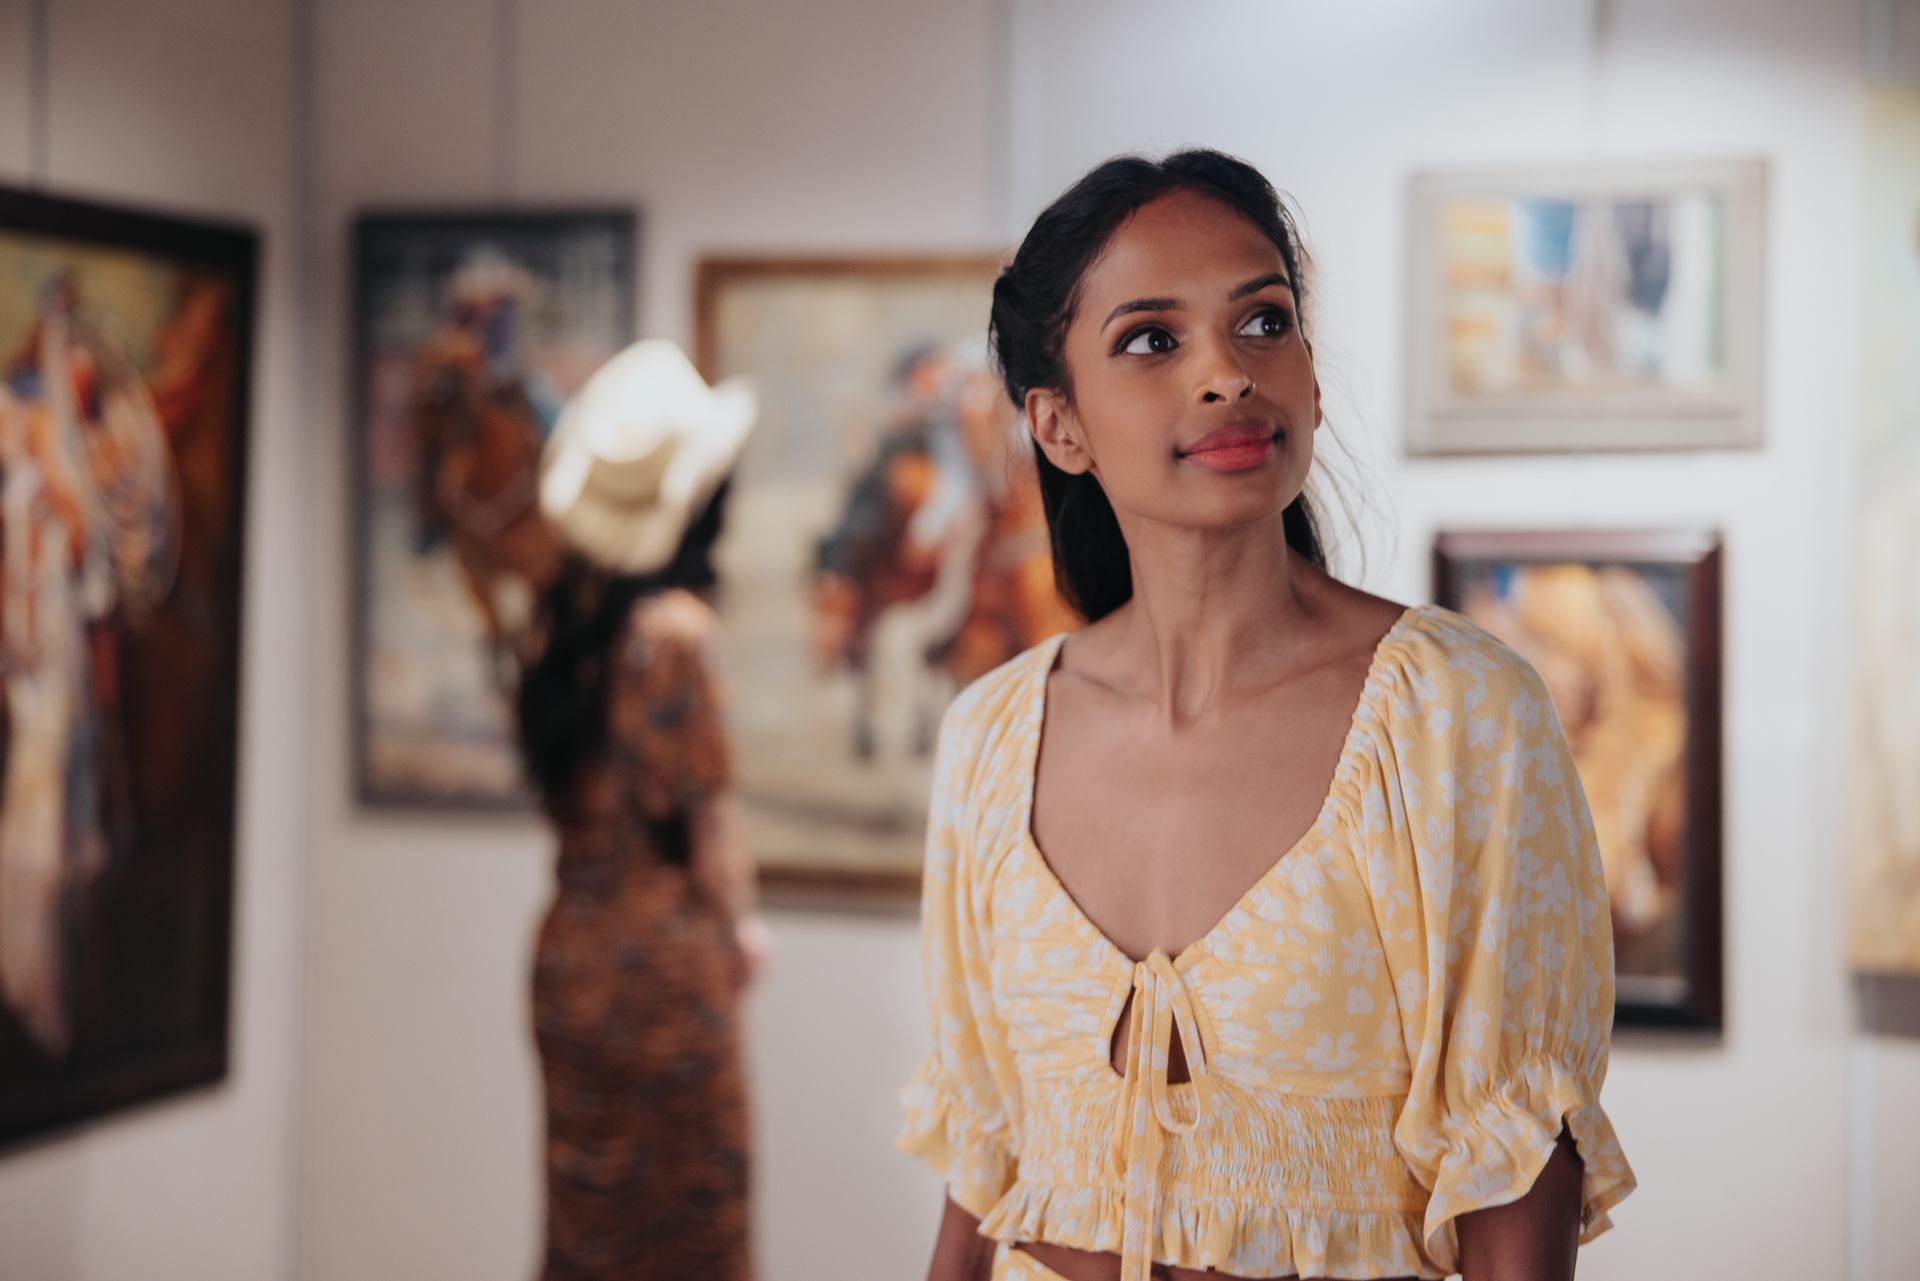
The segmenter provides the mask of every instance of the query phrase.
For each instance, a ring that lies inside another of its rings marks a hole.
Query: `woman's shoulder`
[[[637,638],[659,642],[697,647],[707,644],[719,633],[719,619],[713,608],[692,592],[679,587],[642,595],[633,605],[628,616],[629,632]]]
[[[978,817],[989,810],[1004,816],[1017,807],[1039,729],[1043,700],[1038,696],[1064,635],[1057,634],[1010,659],[966,685],[950,703],[941,721],[935,766],[934,795]]]
[[[719,679],[719,643],[722,627],[719,617],[708,603],[690,591],[676,588],[647,594],[634,602],[628,611],[622,641],[615,650],[617,672],[624,673],[623,682],[636,680],[646,687],[669,687],[690,679]]]
[[[1060,632],[1024,650],[964,686],[949,705],[944,723],[956,731],[967,729],[981,731],[1018,722],[1033,710],[1038,701],[1035,696],[1067,635]]]
[[[1530,721],[1547,702],[1546,684],[1531,663],[1503,641],[1465,615],[1437,604],[1411,606],[1383,642],[1376,661],[1377,705],[1392,726],[1421,725],[1437,736],[1453,728],[1454,717],[1469,717],[1483,723],[1517,714]]]
[[[721,633],[721,621],[712,607],[698,595],[684,589],[674,588],[643,595],[629,607],[625,627],[625,657],[629,666],[644,666],[651,662],[679,660],[706,661],[712,658]]]

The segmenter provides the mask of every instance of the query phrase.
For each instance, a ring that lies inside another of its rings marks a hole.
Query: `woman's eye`
[[[1292,324],[1291,316],[1284,309],[1274,307],[1263,309],[1251,315],[1238,332],[1241,337],[1282,338],[1290,331]]]
[[[1156,326],[1148,326],[1132,332],[1123,340],[1119,350],[1122,354],[1143,355],[1161,354],[1173,350],[1176,345],[1171,334],[1164,329]]]

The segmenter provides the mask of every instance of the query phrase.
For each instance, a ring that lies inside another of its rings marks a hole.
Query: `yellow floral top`
[[[1462,616],[1430,606],[1403,613],[1377,647],[1327,798],[1315,823],[1206,935],[1178,954],[1131,960],[1085,918],[1032,842],[1029,817],[1048,677],[1064,637],[1051,638],[970,685],[947,712],[939,738],[924,879],[922,941],[935,1047],[902,1093],[907,1116],[899,1146],[931,1163],[988,1237],[1122,1254],[1124,1281],[1146,1278],[1151,1262],[1248,1276],[1441,1277],[1458,1270],[1457,1216],[1521,1198],[1545,1165],[1564,1124],[1585,1161],[1581,1241],[1610,1227],[1606,1212],[1636,1185],[1598,1096],[1606,1070],[1614,995],[1609,909],[1590,815],[1543,681],[1526,662]],[[1108,1049],[1130,994],[1130,1064],[1116,1073]],[[1169,1084],[1166,1064],[1176,1023],[1192,1080]]]

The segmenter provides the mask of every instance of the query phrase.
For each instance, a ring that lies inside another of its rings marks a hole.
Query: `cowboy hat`
[[[658,571],[672,561],[687,528],[736,464],[757,414],[756,396],[743,378],[710,389],[675,343],[648,339],[634,344],[607,361],[565,407],[546,447],[540,486],[540,510],[569,544],[600,567],[618,573],[643,574]]]

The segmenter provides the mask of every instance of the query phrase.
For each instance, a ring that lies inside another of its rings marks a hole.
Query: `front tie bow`
[[[1120,1281],[1149,1281],[1152,1231],[1159,1204],[1159,1167],[1167,1136],[1191,1133],[1213,1100],[1210,1074],[1193,1007],[1181,978],[1166,954],[1158,948],[1132,969],[1127,1062],[1112,1153],[1114,1173],[1123,1180],[1125,1189]],[[1183,1122],[1173,1113],[1168,1076],[1173,1028],[1177,1023],[1195,1094],[1195,1118]]]

